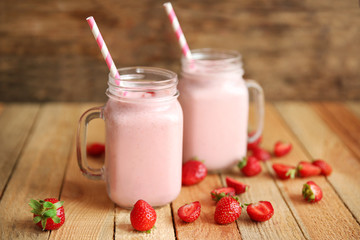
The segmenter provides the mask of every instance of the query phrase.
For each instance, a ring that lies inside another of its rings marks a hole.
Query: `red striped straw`
[[[182,30],[180,25],[173,8],[171,3],[169,2],[165,3],[163,5],[172,24],[173,29],[175,32],[180,46],[182,50],[183,55],[188,59],[192,59],[191,52],[188,45],[185,37]]]
[[[86,19],[91,29],[95,39],[100,49],[104,59],[110,71],[111,76],[115,79],[115,82],[118,86],[120,83],[120,81],[116,80],[117,79],[120,79],[120,76],[115,65],[110,53],[96,23],[93,17],[91,16],[87,18]]]

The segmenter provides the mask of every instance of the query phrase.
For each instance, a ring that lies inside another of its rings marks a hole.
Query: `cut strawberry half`
[[[238,195],[236,194],[241,194],[247,191],[249,187],[249,185],[247,185],[236,180],[232,178],[228,177],[226,177],[226,182],[228,187],[231,187],[235,189],[235,194]]]
[[[247,148],[248,150],[252,150],[259,147],[260,144],[262,140],[262,136],[259,136],[254,142],[250,143],[247,144]],[[256,132],[252,132],[247,135],[250,137],[252,137],[255,133]]]
[[[247,207],[247,212],[250,218],[255,221],[262,222],[269,220],[273,215],[274,214],[274,210],[271,203],[267,201],[258,201],[260,202],[249,204]]]
[[[186,204],[182,206],[178,209],[178,216],[184,221],[190,223],[190,222],[194,222],[200,215],[201,209],[201,205],[199,201],[196,201],[189,204]]]
[[[323,195],[321,188],[314,182],[313,181],[309,181],[303,185],[302,194],[305,200],[306,200],[309,202],[317,202],[321,200]]]
[[[259,160],[261,161],[265,161],[270,159],[271,158],[271,154],[266,150],[259,147],[252,150],[252,156],[253,156]]]
[[[318,167],[309,162],[302,161],[298,164],[297,168],[297,172],[300,177],[308,177],[313,176],[320,175],[321,171],[322,170]]]
[[[235,189],[231,187],[221,187],[223,188],[218,188],[211,191],[211,195],[212,199],[213,200],[217,202],[222,198],[226,196],[235,196]]]
[[[312,164],[320,168],[321,170],[321,174],[325,176],[329,176],[332,172],[332,168],[328,163],[323,160],[319,159],[312,161]]]
[[[296,168],[293,166],[283,164],[279,164],[273,164],[272,167],[273,168],[275,172],[278,177],[278,178],[283,179],[295,178],[296,172]]]
[[[278,157],[279,157],[283,156],[287,154],[291,151],[292,147],[292,145],[291,143],[287,143],[280,141],[276,142],[276,143],[274,147],[274,155]]]

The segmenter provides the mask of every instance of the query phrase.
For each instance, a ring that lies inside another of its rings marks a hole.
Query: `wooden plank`
[[[331,102],[325,103],[315,103],[311,105],[317,113],[323,120],[338,136],[341,140],[358,158],[360,161],[360,118],[358,118],[351,112],[341,103]]]
[[[72,144],[72,139],[78,118],[80,114],[79,108],[72,104],[65,104],[51,103],[45,105],[41,108],[32,132],[19,160],[17,164],[16,171],[14,172],[1,201],[0,206],[0,234],[2,239],[47,239],[50,232],[42,232],[32,221],[32,215],[28,203],[31,198],[40,199],[48,197],[59,197],[61,187],[64,175],[66,163],[69,155]]]
[[[112,239],[114,232],[114,205],[107,195],[105,182],[91,180],[82,175],[77,163],[77,158],[75,144],[75,140],[71,147],[73,147],[66,173],[61,194],[61,198],[64,202],[64,206],[66,211],[66,222],[63,227],[56,231],[52,231],[50,239]],[[98,119],[93,121],[89,125],[88,138],[88,142],[104,142],[104,124],[102,120]],[[103,158],[89,158],[89,164],[93,167],[99,167],[103,163]],[[93,106],[100,105],[98,104],[83,105],[80,106],[82,112]],[[76,132],[74,127],[74,138]]]
[[[210,192],[214,189],[222,186],[220,179],[218,175],[210,174],[203,181],[196,185],[183,187],[179,196],[172,204],[172,208],[176,231],[176,236],[178,240],[187,239],[242,239],[235,223],[224,225],[219,225],[214,222],[215,202],[211,200]],[[201,204],[201,213],[199,218],[194,223],[185,223],[179,218],[177,212],[180,206],[194,201],[199,201]]]
[[[347,105],[348,108],[351,109],[352,112],[359,118],[360,118],[360,104],[359,100],[358,102],[352,101],[354,102],[348,102]]]
[[[0,106],[0,124],[1,128],[0,141],[0,187],[0,199],[1,199],[7,183],[15,167],[24,145],[38,113],[39,109],[39,104],[7,104],[4,110],[2,106]]]
[[[2,103],[0,103],[0,114],[1,114],[4,108],[4,104]]]
[[[162,239],[175,239],[174,227],[173,224],[170,204],[164,205],[166,206],[155,208],[157,218],[154,229],[152,229],[150,233],[144,233],[134,230],[131,224],[130,219],[130,214],[131,210],[121,208],[117,206],[116,209],[116,222],[115,235],[115,239],[155,239],[153,240]]]
[[[337,136],[316,113],[308,104],[291,102],[276,103],[276,108],[299,140],[309,153],[311,158],[320,158],[326,160],[333,168],[333,173],[327,179],[338,195],[327,198],[332,189],[324,189],[324,200],[328,199],[332,201],[328,203],[319,202],[321,203],[313,206],[329,207],[334,204],[340,205],[336,207],[331,207],[331,211],[327,212],[329,216],[334,215],[334,209],[336,209],[336,218],[322,224],[323,227],[332,226],[329,230],[327,234],[332,233],[340,234],[335,238],[341,238],[338,236],[348,236],[347,238],[356,236],[360,237],[360,231],[358,223],[360,222],[360,208],[359,204],[360,184],[360,179],[357,177],[360,170],[360,162],[350,152]],[[351,214],[338,203],[338,196],[351,212]],[[352,214],[357,222],[349,216]],[[325,187],[324,183],[321,183],[321,187]],[[325,212],[318,215],[323,216]],[[314,225],[313,229],[318,229]],[[308,219],[312,219],[309,215]]]

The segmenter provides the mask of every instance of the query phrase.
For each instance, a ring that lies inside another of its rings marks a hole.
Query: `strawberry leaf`
[[[43,206],[46,208],[53,208],[54,204],[50,202],[46,201],[47,202],[44,202]]]
[[[238,161],[240,162],[236,165],[241,169],[247,165],[247,158],[245,157],[240,161]]]
[[[33,207],[31,208],[36,209],[41,208],[41,204],[37,201],[33,199],[31,199],[29,203],[30,207]]]
[[[33,218],[33,222],[36,223],[40,222],[42,218],[40,217],[42,216],[37,216]]]
[[[60,223],[61,219],[57,216],[55,216],[50,219],[54,220],[52,221],[57,224]]]
[[[55,209],[50,209],[46,211],[45,210],[44,215],[46,217],[52,217],[56,216],[57,212]]]
[[[46,226],[47,220],[47,218],[45,218],[41,220],[42,225],[43,229],[44,231]]]
[[[60,202],[55,202],[57,203],[53,204],[55,208],[56,209],[61,208],[59,207],[63,206],[64,201],[58,201]]]

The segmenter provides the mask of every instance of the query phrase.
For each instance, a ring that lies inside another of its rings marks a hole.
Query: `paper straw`
[[[120,81],[116,80],[116,79],[120,79],[120,76],[114,63],[110,53],[108,49],[96,23],[93,17],[91,16],[87,18],[86,19],[91,29],[95,39],[100,49],[104,59],[110,71],[111,76],[114,78],[115,78],[115,83],[118,85],[119,85]]]
[[[192,59],[191,52],[188,45],[185,37],[182,30],[180,25],[173,8],[171,3],[169,2],[163,4],[171,23],[174,31],[176,35],[180,46],[182,50],[183,55],[188,59]]]

